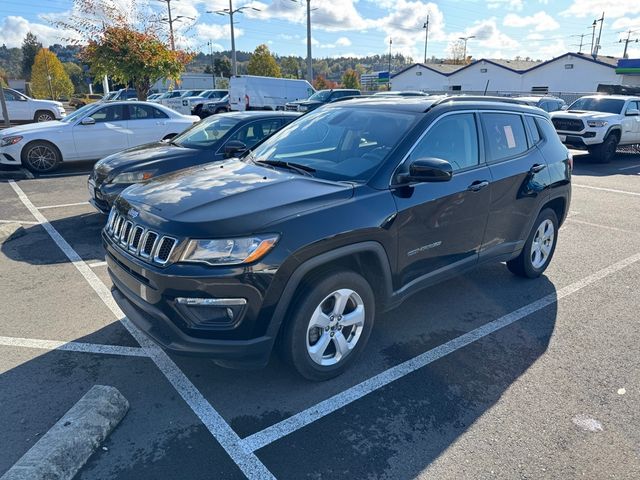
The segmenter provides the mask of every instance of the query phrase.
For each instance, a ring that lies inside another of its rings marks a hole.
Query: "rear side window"
[[[470,113],[448,115],[436,121],[434,125],[419,142],[411,154],[411,159],[428,158],[436,158],[447,160],[452,166],[454,171],[461,170],[479,165],[479,154],[477,129],[474,115]]]
[[[145,120],[158,119],[169,118],[165,113],[158,109],[149,105],[129,105],[130,120]]]
[[[554,139],[558,139],[558,135],[555,129],[549,120],[537,117],[535,121],[538,126],[539,131],[544,139],[548,141]]]
[[[525,121],[529,130],[530,135],[532,140],[532,145],[535,145],[540,142],[541,138],[537,125],[533,117],[529,116],[525,116]]]
[[[524,153],[528,148],[527,140],[524,127],[521,116],[514,114],[492,113],[485,113],[481,115],[485,130],[489,162],[495,162]]]

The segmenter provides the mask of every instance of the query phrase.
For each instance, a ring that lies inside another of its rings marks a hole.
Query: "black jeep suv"
[[[377,312],[391,309],[417,290],[486,262],[506,261],[512,273],[531,278],[541,276],[553,257],[559,229],[569,209],[572,159],[558,137],[545,111],[486,97],[359,99],[327,105],[292,122],[244,157],[187,169],[126,190],[116,201],[102,234],[115,298],[130,320],[168,351],[213,358],[222,363],[265,365],[276,341],[285,358],[307,379],[324,380],[337,375],[354,362],[366,345]]]

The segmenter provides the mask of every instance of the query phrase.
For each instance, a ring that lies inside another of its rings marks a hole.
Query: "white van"
[[[231,77],[229,91],[230,108],[235,111],[256,110],[284,110],[286,103],[293,101],[306,99],[315,92],[314,88],[305,80],[289,79],[246,75]]]

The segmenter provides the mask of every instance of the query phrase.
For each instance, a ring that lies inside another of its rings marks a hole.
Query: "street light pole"
[[[175,42],[174,37],[173,22],[171,6],[171,0],[159,0],[166,3],[167,4],[168,14],[168,20],[170,35],[170,42],[171,50],[175,50]]]
[[[424,27],[426,31],[425,38],[424,59],[424,63],[426,64],[427,60],[427,47],[428,43],[429,27],[429,15],[427,15],[427,19],[425,24],[424,22],[423,29]]]
[[[214,69],[213,48],[213,43],[211,40],[206,43],[209,47],[210,58],[211,64],[212,80],[212,84],[214,89],[216,88],[215,69]]]
[[[459,40],[461,40],[464,42],[464,46],[463,61],[466,65],[466,61],[467,55],[466,56],[467,47],[467,41],[471,39],[475,38],[475,36],[469,36],[465,37],[459,37]]]
[[[311,83],[313,82],[312,55],[311,47],[311,13],[310,0],[306,0],[307,6],[307,70],[308,82]]]
[[[388,68],[388,79],[389,77],[388,84],[388,89],[390,92],[391,88],[391,82],[390,84],[391,76],[391,70],[392,50],[392,39],[390,36],[389,41],[389,49]]]

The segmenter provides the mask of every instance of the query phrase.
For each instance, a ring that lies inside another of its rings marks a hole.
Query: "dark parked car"
[[[290,111],[309,112],[325,104],[362,95],[359,89],[330,89],[328,90],[321,90],[310,96],[308,99],[285,103],[285,110]]]
[[[199,114],[201,118],[205,118],[211,115],[228,112],[232,111],[230,108],[229,95],[227,95],[222,98],[216,101],[211,101],[206,103],[200,111]]]
[[[174,171],[223,159],[239,154],[251,148],[299,116],[297,113],[283,112],[234,112],[199,122],[171,140],[147,144],[122,151],[104,158],[95,164],[94,168],[88,179],[90,202],[101,212],[108,213],[116,197],[127,187]]]
[[[529,105],[538,107],[548,112],[553,112],[563,110],[567,105],[565,101],[560,98],[551,96],[522,96],[520,97],[515,97],[516,99],[521,101]]]
[[[337,375],[354,362],[365,347],[377,313],[391,309],[415,291],[484,263],[506,261],[511,272],[530,279],[542,275],[553,257],[559,229],[569,209],[572,159],[560,141],[547,114],[539,109],[485,98],[481,101],[467,98],[415,97],[390,101],[372,98],[335,103],[303,116],[260,144],[244,158],[198,167],[127,189],[115,203],[102,234],[114,297],[130,319],[165,349],[179,353],[212,357],[226,365],[265,365],[276,341],[285,359],[307,378],[320,381]]]

